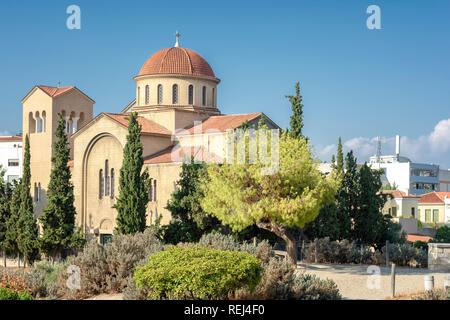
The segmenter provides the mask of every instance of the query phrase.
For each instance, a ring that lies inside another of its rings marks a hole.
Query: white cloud
[[[11,136],[12,134],[5,130],[6,131],[0,131],[0,136]]]
[[[446,168],[450,167],[450,118],[441,121],[433,128],[432,132],[427,135],[420,136],[416,138],[412,138],[405,136],[401,136],[401,147],[400,154],[409,158],[415,162],[433,163],[438,164],[442,167]],[[359,162],[368,161],[370,157],[376,154],[377,148],[377,137],[356,137],[343,142],[343,149],[345,154],[352,149]],[[383,155],[390,155],[395,154],[395,137],[381,137],[381,149]],[[335,154],[337,148],[334,143],[323,148],[319,152],[320,158],[326,161],[330,161],[332,154]]]

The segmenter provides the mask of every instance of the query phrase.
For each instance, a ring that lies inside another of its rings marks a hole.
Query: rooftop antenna
[[[380,162],[381,154],[381,137],[379,136],[377,136],[377,149],[376,158],[378,163]]]
[[[60,88],[61,82],[59,80],[57,83],[57,87]]]
[[[180,34],[177,30],[175,34],[176,40],[174,47],[179,47],[179,38]]]

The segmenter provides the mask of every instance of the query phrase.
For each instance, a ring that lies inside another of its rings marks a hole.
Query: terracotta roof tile
[[[18,141],[16,142],[20,141],[20,142],[22,141],[22,137],[18,136],[0,136],[0,142],[11,142]]]
[[[185,135],[197,133],[204,133],[207,131],[214,132],[212,131],[220,132],[224,132],[230,129],[237,128],[242,125],[245,121],[250,121],[256,118],[262,114],[260,113],[248,113],[250,114],[232,115],[226,115],[212,116],[203,121],[201,124],[188,128],[176,134]]]
[[[427,193],[421,196],[419,202],[420,204],[431,203],[444,203],[445,196],[448,196],[446,197],[450,198],[450,192],[429,192],[431,193]]]
[[[215,75],[212,69],[206,60],[194,51],[186,48],[176,47],[172,47],[161,50],[152,55],[144,64],[139,72],[139,76],[155,74],[179,74],[203,76],[215,78]]]
[[[182,162],[185,157],[194,156],[194,161],[207,162],[216,162],[221,163],[223,159],[215,154],[209,152],[202,146],[188,146],[184,147],[172,146],[159,152],[149,156],[144,159],[144,163],[147,164],[170,163],[175,162]]]
[[[57,96],[74,88],[75,88],[74,86],[64,87],[55,87],[40,85],[36,86],[45,92],[50,96],[53,97]]]
[[[382,190],[381,192],[384,194],[390,194],[395,198],[420,198],[420,196],[414,195],[408,195],[404,192],[399,190]]]
[[[406,241],[412,243],[414,243],[416,241],[422,241],[427,242],[433,239],[432,237],[428,236],[421,235],[417,234],[407,234],[406,237]]]
[[[165,128],[158,124],[150,120],[140,116],[137,117],[137,122],[142,126],[141,131],[141,133],[169,135],[171,135],[171,132]],[[123,114],[103,113],[107,116],[118,122],[126,127],[128,127],[129,120],[128,119],[129,115],[127,114]]]

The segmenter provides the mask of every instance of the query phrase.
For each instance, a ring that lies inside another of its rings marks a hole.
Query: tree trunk
[[[264,221],[257,222],[258,227],[272,232],[281,238],[286,242],[286,249],[289,262],[296,268],[297,266],[297,242],[294,236],[289,232],[285,226],[278,225],[269,220]]]
[[[4,248],[3,252],[4,266],[6,269],[7,265],[7,260],[6,251]]]
[[[19,253],[17,257],[18,259],[18,268],[20,268],[20,255]]]

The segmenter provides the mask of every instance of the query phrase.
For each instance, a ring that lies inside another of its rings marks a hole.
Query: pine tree
[[[30,159],[30,147],[28,134],[26,135],[25,140],[23,171],[21,183],[20,198],[19,217],[17,226],[18,230],[18,235],[17,242],[19,251],[24,257],[25,262],[30,265],[38,258],[39,254],[38,231],[36,220],[33,215],[33,206],[32,199],[30,194],[31,182]]]
[[[336,161],[334,153],[331,158],[331,167],[333,170],[336,169]]]
[[[127,142],[124,148],[122,167],[120,171],[119,186],[119,196],[115,205],[113,206],[118,212],[116,220],[117,221],[116,232],[119,234],[133,234],[144,231],[146,227],[146,209],[151,180],[147,168],[142,174],[143,162],[143,147],[140,138],[141,127],[137,121],[137,113],[130,113],[129,120]]]
[[[47,193],[47,205],[39,219],[41,221],[43,230],[41,238],[41,250],[48,256],[53,257],[53,263],[57,255],[61,255],[65,249],[77,247],[82,244],[82,236],[75,228],[75,214],[73,186],[71,182],[71,174],[70,169],[67,165],[70,158],[70,151],[67,137],[65,131],[65,121],[60,113],[58,113],[58,120],[55,134],[57,139],[53,146],[54,150],[54,155],[52,158],[53,167],[51,173]]]
[[[4,267],[6,267],[6,259],[7,251],[9,247],[7,237],[7,225],[11,215],[10,204],[11,199],[12,195],[12,191],[10,183],[9,183],[4,180],[4,176],[5,172],[0,164],[0,248],[4,261]]]
[[[288,98],[291,104],[291,108],[293,112],[293,114],[290,119],[290,133],[293,138],[298,138],[303,136],[302,130],[304,125],[303,120],[303,110],[302,97],[300,94],[300,86],[298,81],[295,86],[296,93],[295,96],[287,95],[286,98]]]

